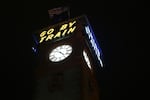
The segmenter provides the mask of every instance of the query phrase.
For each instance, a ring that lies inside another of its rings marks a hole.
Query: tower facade
[[[35,67],[34,73],[36,82],[35,90],[33,98],[33,100],[99,100],[100,93],[96,75],[96,72],[97,68],[102,68],[103,66],[102,56],[102,52],[96,39],[87,17],[84,15],[76,17],[75,17],[44,28],[36,31],[35,33],[34,31],[33,37],[35,45],[33,47],[33,51],[35,52],[37,59],[36,61],[37,63]]]

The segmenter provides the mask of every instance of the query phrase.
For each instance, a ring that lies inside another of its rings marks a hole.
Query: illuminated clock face
[[[49,55],[49,57],[50,61],[54,62],[58,62],[63,60],[67,58],[68,56],[69,58],[69,56],[72,52],[72,47],[69,45],[62,45],[58,46],[51,51]]]
[[[83,51],[83,56],[85,61],[90,69],[91,69],[91,65],[90,60],[88,56],[87,52]]]

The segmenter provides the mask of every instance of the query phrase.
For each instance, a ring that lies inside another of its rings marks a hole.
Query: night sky
[[[2,42],[2,51],[7,53],[2,53],[2,57],[7,61],[3,64],[10,66],[2,68],[2,76],[7,76],[2,78],[6,81],[2,85],[4,88],[3,93],[9,93],[10,95],[4,98],[8,98],[11,96],[17,100],[29,100],[32,95],[32,86],[34,85],[32,81],[32,70],[34,65],[33,60],[34,58],[32,54],[31,47],[31,37],[32,39],[31,33],[36,30],[45,27],[49,25],[49,21],[48,10],[52,8],[65,5],[70,5],[71,16],[76,16],[86,14],[89,19],[101,48],[103,52],[104,58],[104,62],[105,66],[103,70],[99,74],[100,87],[102,92],[101,96],[101,100],[110,100],[114,99],[116,100],[120,100],[132,98],[136,95],[132,93],[134,93],[137,86],[137,82],[139,81],[137,77],[136,58],[136,54],[134,50],[136,47],[136,38],[137,18],[136,20],[137,8],[136,1],[131,1],[111,0],[112,1],[104,0],[99,1],[95,0],[85,0],[81,2],[81,0],[77,1],[77,0],[71,1],[73,0],[51,0],[43,1],[45,0],[38,1],[27,1],[16,3],[11,5],[11,3],[8,4],[3,8],[7,10],[3,12],[1,20],[3,26],[4,34]]]

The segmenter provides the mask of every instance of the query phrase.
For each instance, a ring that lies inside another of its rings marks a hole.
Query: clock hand
[[[64,52],[63,54],[60,50],[59,53],[62,54],[65,58]]]

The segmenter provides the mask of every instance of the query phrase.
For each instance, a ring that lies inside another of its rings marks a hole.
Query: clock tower
[[[37,59],[36,60],[36,64],[34,72],[36,84],[35,85],[33,100],[99,100],[100,93],[99,86],[96,73],[97,73],[97,69],[99,69],[103,68],[103,65],[102,52],[96,39],[87,17],[84,15],[66,20],[53,25],[48,26],[33,33],[33,36],[34,44],[32,48],[34,52]]]

